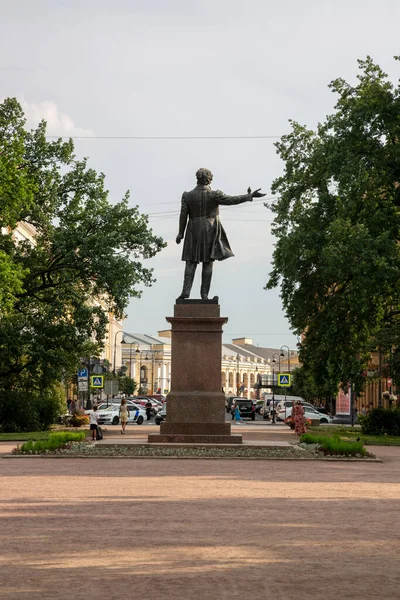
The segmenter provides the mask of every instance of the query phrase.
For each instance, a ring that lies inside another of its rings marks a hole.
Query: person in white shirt
[[[92,442],[96,440],[96,436],[98,424],[98,422],[97,405],[93,406],[93,411],[90,415],[90,426]]]

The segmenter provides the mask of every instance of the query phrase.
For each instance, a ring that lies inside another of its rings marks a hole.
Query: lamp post
[[[288,372],[290,376],[290,350],[288,346],[286,345],[282,345],[280,349],[281,351],[280,356],[284,357],[285,355],[282,349],[285,348],[287,349],[287,356]],[[284,390],[285,398],[285,421],[286,419],[286,399],[287,389],[285,386]]]
[[[286,345],[282,345],[280,349],[281,351],[280,356],[284,357],[285,355],[282,349],[285,348],[287,349],[287,357],[288,371],[290,375],[290,350],[288,346]]]
[[[151,394],[154,394],[154,378],[155,360],[155,355],[157,355],[159,351],[160,350],[151,350],[152,356],[152,367],[151,390]]]
[[[138,350],[138,346],[137,342],[127,342],[125,338],[121,341],[121,344],[129,345],[130,346],[129,359],[129,376],[132,380],[133,379],[132,372],[132,362],[133,346],[135,345]]]
[[[115,334],[114,339],[114,351],[113,370],[113,374],[115,378],[116,360],[116,339],[118,334],[121,333],[124,335],[125,335],[123,331],[122,330],[118,330]]]
[[[275,415],[276,415],[275,406],[274,385],[274,372],[275,370],[273,365],[272,370],[272,420],[272,424],[276,424]],[[276,360],[275,356],[279,357],[278,358],[278,368],[280,373],[280,355],[277,353],[273,353],[272,357],[273,355],[272,363],[276,364]]]
[[[136,351],[139,355],[139,389],[138,391],[140,395],[142,392],[142,370],[141,372],[142,366],[142,354],[146,354],[146,359],[147,357],[147,352],[149,351],[145,350],[141,351],[139,347],[138,347]]]
[[[240,356],[238,352],[236,356],[237,368],[237,378],[236,376],[237,382],[237,386],[236,384],[237,390],[237,397],[239,397],[240,381],[240,374],[239,370]]]

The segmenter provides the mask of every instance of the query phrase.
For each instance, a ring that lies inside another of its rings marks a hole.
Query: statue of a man
[[[183,193],[179,223],[179,232],[176,239],[178,245],[185,235],[182,257],[182,261],[186,261],[183,289],[179,298],[189,298],[198,262],[203,263],[201,289],[201,299],[207,300],[211,282],[213,265],[214,260],[220,261],[234,256],[219,218],[219,205],[235,205],[250,201],[255,197],[262,197],[266,195],[259,192],[261,188],[253,192],[248,188],[248,194],[236,196],[227,196],[223,192],[212,190],[210,186],[213,176],[209,169],[201,168],[196,172],[197,184],[193,190]]]

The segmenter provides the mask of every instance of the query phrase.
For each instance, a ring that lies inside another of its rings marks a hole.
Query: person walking
[[[120,409],[119,410],[119,414],[121,425],[121,434],[125,434],[126,425],[130,414],[126,399],[124,397],[121,401]]]
[[[295,429],[295,433],[300,436],[306,432],[304,421],[304,408],[302,405],[301,401],[297,401],[293,408],[293,414]]]
[[[97,406],[95,405],[91,414],[90,415],[90,425],[91,437],[92,441],[96,441],[98,424],[98,419]]]
[[[71,413],[70,409],[72,401],[71,398],[68,398],[67,401],[67,410],[68,414],[72,414]]]
[[[148,399],[145,406],[147,420],[148,422],[151,418],[152,403],[151,403],[150,399]]]
[[[238,405],[236,405],[234,412],[234,414],[236,422],[237,424],[238,422],[242,423],[241,414],[240,409]]]
[[[235,404],[236,403],[232,402],[231,407],[231,412],[232,420],[236,419],[235,418]]]

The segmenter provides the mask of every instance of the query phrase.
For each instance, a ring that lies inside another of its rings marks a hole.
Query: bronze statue
[[[176,239],[178,245],[186,234],[182,254],[182,260],[186,262],[183,289],[179,298],[189,298],[198,262],[203,263],[202,271],[201,298],[207,300],[211,282],[213,265],[214,260],[220,261],[234,256],[219,218],[219,205],[236,205],[264,196],[259,189],[253,192],[248,187],[247,194],[236,196],[227,196],[223,192],[211,190],[210,185],[214,175],[207,169],[201,168],[196,172],[197,184],[193,190],[183,193],[179,223],[179,232]]]

